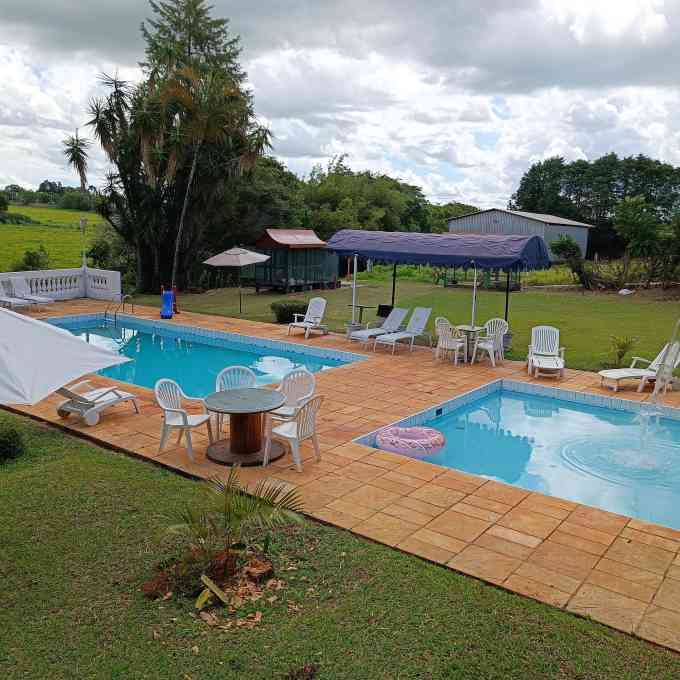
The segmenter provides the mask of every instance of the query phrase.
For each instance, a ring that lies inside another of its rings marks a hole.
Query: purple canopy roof
[[[405,264],[425,264],[440,266],[469,268],[474,265],[480,269],[525,270],[547,269],[551,266],[547,246],[540,236],[461,234],[428,234],[408,232],[393,232],[350,230],[338,231],[328,242],[328,249],[339,255],[350,256],[355,254],[381,262]]]

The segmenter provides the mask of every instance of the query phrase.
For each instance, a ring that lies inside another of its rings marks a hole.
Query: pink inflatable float
[[[426,427],[404,427],[392,426],[383,429],[376,436],[376,444],[381,450],[412,456],[425,456],[437,453],[445,446],[445,437],[441,432],[435,429]]]

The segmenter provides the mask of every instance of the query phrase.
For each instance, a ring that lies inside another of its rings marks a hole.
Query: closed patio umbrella
[[[60,388],[85,375],[107,367],[128,362],[129,358],[85,342],[64,329],[5,309],[0,308],[0,405],[34,405]]]
[[[238,279],[239,295],[239,313],[242,313],[241,278],[241,267],[264,262],[271,258],[268,256],[241,248],[235,247],[214,256],[205,261],[204,264],[217,267],[236,267],[239,271]]]

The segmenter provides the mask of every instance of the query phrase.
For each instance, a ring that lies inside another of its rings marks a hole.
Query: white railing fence
[[[79,267],[79,268],[0,273],[0,280],[12,277],[22,277],[27,281],[32,294],[51,298],[57,300],[64,300],[80,298],[89,298],[101,300],[119,300],[121,296],[121,277],[119,272],[99,269]]]

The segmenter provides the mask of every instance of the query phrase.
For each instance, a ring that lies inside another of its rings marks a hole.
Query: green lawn
[[[639,292],[632,296],[624,297],[615,294],[585,293],[570,291],[529,291],[511,294],[509,322],[514,336],[510,358],[525,359],[531,326],[542,324],[556,325],[562,332],[562,343],[566,348],[567,365],[572,368],[599,369],[608,360],[611,335],[630,335],[637,339],[632,353],[653,358],[668,338],[680,313],[677,299],[666,299],[661,292]],[[436,287],[430,284],[407,281],[397,282],[397,305],[406,307],[425,306],[433,308],[430,326],[436,316],[443,315],[458,324],[470,323],[471,291],[466,289]],[[180,307],[193,311],[232,316],[238,316],[238,297],[235,289],[225,289],[200,295],[180,295]],[[327,320],[333,330],[342,330],[350,315],[351,289],[344,289],[287,296],[304,300],[319,293],[328,299]],[[270,303],[285,296],[270,294],[255,295],[253,290],[244,296],[244,316],[256,320],[273,321]],[[483,321],[494,316],[504,316],[505,293],[484,290],[479,293],[478,320]],[[358,301],[362,304],[390,303],[391,283],[368,283],[359,290]],[[142,296],[137,298],[140,303],[159,305],[159,296]]]
[[[189,600],[147,601],[140,593],[140,584],[153,573],[154,565],[173,554],[172,546],[161,539],[173,515],[200,492],[199,484],[136,460],[102,450],[27,420],[0,412],[0,426],[18,422],[30,446],[24,459],[0,466],[0,577],[0,676],[3,680],[100,678],[108,680],[159,679],[284,679],[307,663],[317,666],[317,680],[348,679],[454,679],[491,678],[668,679],[680,676],[680,657],[633,638],[340,531],[311,522],[276,537],[272,548],[278,576],[288,583],[274,603],[257,603],[264,616],[259,627],[222,632],[196,619]]]
[[[9,212],[25,214],[39,224],[20,225],[0,224],[0,240],[2,244],[0,251],[0,271],[10,271],[17,260],[21,259],[26,250],[36,250],[42,243],[50,255],[50,267],[55,268],[78,267],[81,262],[81,238],[79,226],[80,212],[47,207],[10,205]],[[83,214],[88,221],[85,232],[86,244],[95,236],[98,226],[104,222],[97,213],[88,212]]]

